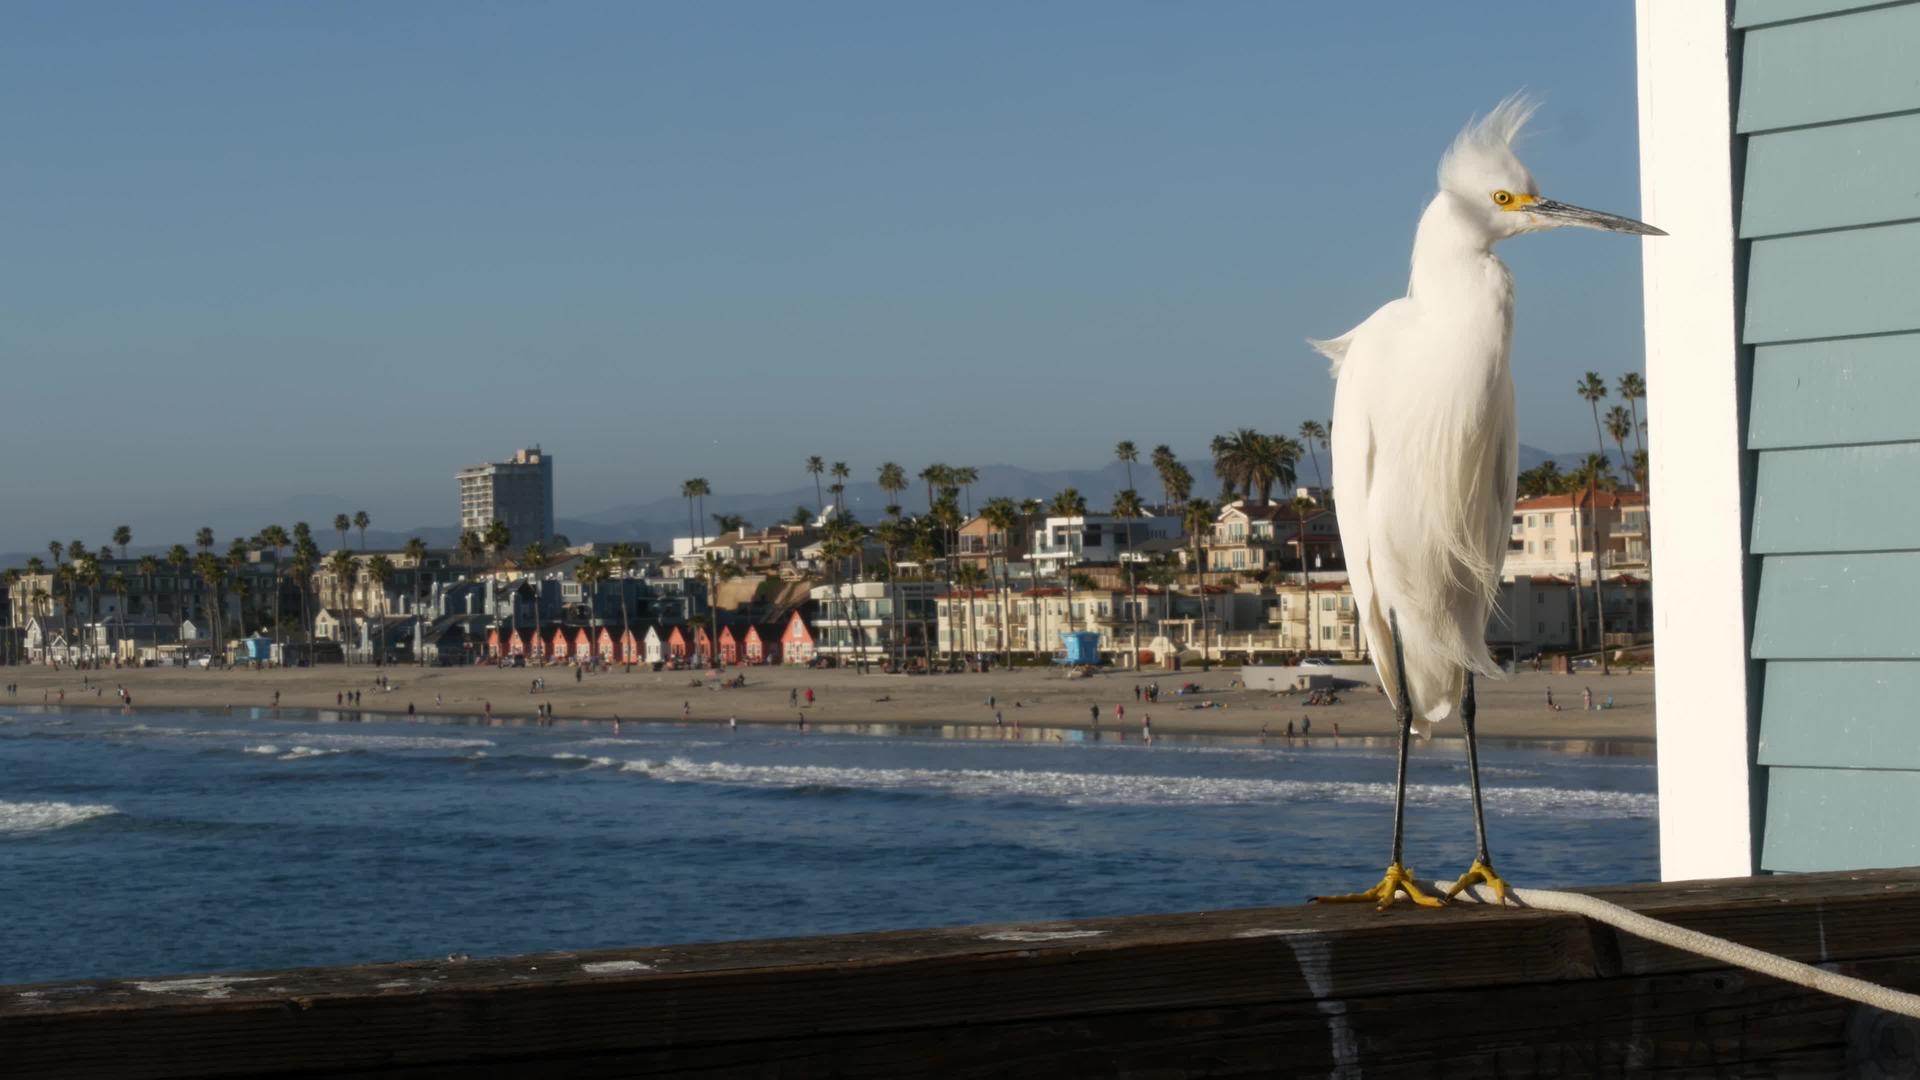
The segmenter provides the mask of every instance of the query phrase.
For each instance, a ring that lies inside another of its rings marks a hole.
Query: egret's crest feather
[[[1539,106],[1539,101],[1523,93],[1517,93],[1501,101],[1493,110],[1469,123],[1459,134],[1441,160],[1438,172],[1439,187],[1443,190],[1477,198],[1496,188],[1532,189],[1532,178],[1512,149],[1514,142]]]

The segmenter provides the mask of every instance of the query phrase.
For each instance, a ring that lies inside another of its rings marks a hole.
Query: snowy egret
[[[1317,899],[1392,904],[1400,894],[1429,907],[1443,902],[1423,892],[1401,862],[1408,739],[1458,710],[1467,747],[1477,846],[1475,861],[1447,895],[1484,881],[1504,899],[1506,884],[1494,872],[1486,841],[1475,742],[1473,676],[1498,674],[1483,637],[1509,539],[1517,472],[1514,388],[1509,363],[1513,310],[1513,277],[1492,249],[1499,241],[1528,232],[1571,226],[1642,235],[1665,235],[1645,223],[1544,199],[1511,146],[1535,105],[1516,95],[1464,129],[1443,157],[1438,170],[1439,189],[1417,225],[1408,292],[1338,339],[1309,342],[1332,361],[1336,387],[1331,438],[1336,513],[1354,595],[1383,685],[1396,708],[1400,731],[1391,859],[1384,880],[1365,893]]]

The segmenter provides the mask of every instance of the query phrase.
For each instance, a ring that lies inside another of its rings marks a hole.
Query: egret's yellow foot
[[[1445,901],[1437,897],[1427,895],[1415,882],[1413,876],[1399,863],[1389,865],[1382,883],[1362,893],[1313,897],[1312,902],[1340,903],[1355,902],[1372,902],[1382,911],[1404,896],[1420,906],[1433,907],[1444,907]]]
[[[1447,890],[1447,896],[1450,900],[1473,885],[1483,883],[1490,887],[1495,893],[1497,903],[1502,906],[1507,906],[1509,885],[1485,862],[1477,858],[1466,873],[1460,877],[1456,883]]]

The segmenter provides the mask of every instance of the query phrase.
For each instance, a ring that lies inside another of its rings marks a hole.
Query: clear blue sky
[[[1082,466],[1101,462],[1121,437],[1196,453],[1213,433],[1242,425],[1287,431],[1330,410],[1331,381],[1301,338],[1340,333],[1403,290],[1411,235],[1442,149],[1465,120],[1521,87],[1546,101],[1523,153],[1548,195],[1629,215],[1637,210],[1632,13],[1625,3],[1491,7],[1424,3],[1099,3],[10,3],[0,19],[0,356],[5,356],[3,551],[159,516],[160,508],[260,504],[286,493],[334,493],[391,527],[452,523],[456,467],[538,441],[557,455],[563,516],[669,494],[690,474],[737,492],[802,486],[805,454],[849,461],[864,480],[879,461]],[[1524,440],[1554,450],[1585,447],[1591,420],[1571,388],[1581,371],[1640,367],[1638,243],[1582,232],[1523,238],[1502,249],[1521,280],[1516,359]]]

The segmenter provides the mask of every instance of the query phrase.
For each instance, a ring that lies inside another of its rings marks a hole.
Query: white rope
[[[1508,895],[1523,907],[1576,914],[1607,924],[1641,938],[1900,1015],[1920,1020],[1920,995],[1898,991],[1857,978],[1841,975],[1720,938],[1657,920],[1612,903],[1579,893],[1509,888]],[[1483,883],[1462,892],[1459,896],[1484,903],[1494,902],[1495,893]],[[1451,887],[1448,883],[1435,883],[1442,896]]]

